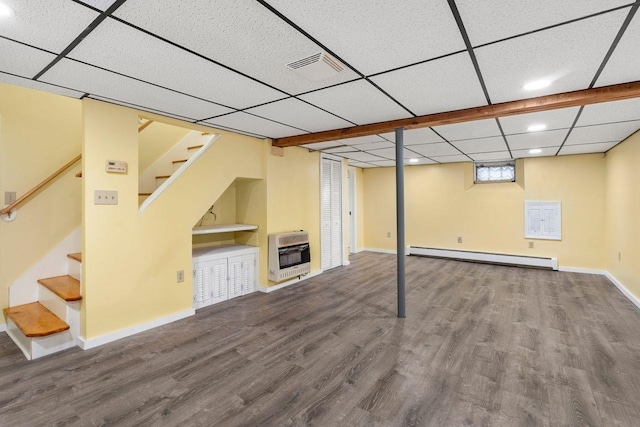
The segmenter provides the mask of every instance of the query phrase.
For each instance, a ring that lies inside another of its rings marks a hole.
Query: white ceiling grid
[[[391,2],[383,0],[237,0],[232,2],[139,0],[1,0],[15,10],[15,17],[0,24],[0,81],[78,98],[87,97],[256,136],[277,138],[486,105],[488,99],[494,103],[598,86],[640,81],[640,13],[632,14],[640,5],[629,0],[485,0],[443,0]],[[604,152],[640,128],[640,99],[506,117],[493,119],[404,131],[405,157],[420,159],[418,164],[499,160],[522,157]],[[308,144],[304,148],[329,151],[360,167],[393,166],[395,134],[391,133]],[[342,62],[346,71],[326,80],[310,81],[288,69],[286,64],[323,51],[329,52]],[[522,86],[529,81],[544,78],[555,80],[551,86],[535,92],[525,92]],[[528,132],[527,127],[544,122],[544,132]],[[541,154],[529,153],[530,148],[542,148]],[[470,51],[478,58],[476,69]],[[464,35],[471,43],[467,52]]]

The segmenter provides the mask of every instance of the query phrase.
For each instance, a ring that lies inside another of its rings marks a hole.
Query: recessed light
[[[1,2],[0,3],[0,18],[4,18],[14,16],[14,10],[9,6]]]
[[[411,163],[418,163],[419,161],[419,159],[417,158],[412,158],[408,160]]]
[[[532,149],[528,151],[530,152],[528,153],[533,154],[539,154],[543,151],[540,149]]]
[[[541,131],[547,128],[545,124],[535,124],[530,126],[527,129],[528,132],[534,132]]]
[[[550,85],[552,81],[548,80],[536,80],[538,81],[533,81],[528,83],[523,86],[523,89],[529,91],[541,89],[546,87]]]

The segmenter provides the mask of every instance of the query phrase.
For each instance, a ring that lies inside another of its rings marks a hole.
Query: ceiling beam
[[[531,98],[453,111],[395,120],[307,134],[274,139],[272,145],[279,147],[288,147],[371,135],[391,132],[400,127],[407,129],[412,129],[451,124],[523,114],[627,99],[640,97],[640,81],[634,82]]]

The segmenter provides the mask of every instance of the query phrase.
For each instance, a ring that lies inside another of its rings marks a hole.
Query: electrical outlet
[[[391,236],[391,232],[387,232],[387,238],[390,238]]]
[[[458,243],[462,243],[462,237],[457,237],[457,241]]]
[[[6,191],[5,194],[5,205],[8,205],[16,201],[16,192],[14,191]]]
[[[178,270],[177,273],[177,282],[179,283],[184,282],[184,270]]]
[[[98,190],[94,190],[94,205],[118,205],[118,191]]]
[[[534,248],[534,243],[535,242],[531,241],[529,242],[528,243],[528,247],[532,249]]]

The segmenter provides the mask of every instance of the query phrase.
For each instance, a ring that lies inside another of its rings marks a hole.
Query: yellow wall
[[[4,203],[4,191],[16,191],[18,198],[81,152],[82,130],[81,101],[47,93],[0,83],[0,194]],[[81,180],[74,176],[82,167],[80,161],[46,187],[18,209],[18,217],[12,222],[0,221],[0,307],[8,307],[8,289],[12,282],[43,257],[80,225],[81,201]]]
[[[601,154],[544,158],[530,158],[520,162],[520,174],[524,168],[523,187],[517,183],[500,183],[472,185],[473,167],[471,163],[414,166],[405,168],[405,195],[406,241],[407,245],[528,255],[558,257],[559,266],[604,269],[604,233],[603,229],[605,193],[605,161]],[[396,240],[395,226],[395,168],[376,168],[364,170],[365,247],[395,251]],[[560,200],[562,204],[562,241],[524,239],[524,200]],[[528,248],[528,241],[534,241],[534,249]],[[456,243],[459,235],[464,243]]]
[[[607,153],[606,160],[606,187],[607,193],[606,216],[606,255],[607,270],[638,299],[640,298],[640,170],[638,166],[640,162],[640,131],[636,133]]]
[[[238,223],[236,216],[236,184],[234,181],[215,202],[213,205],[213,214],[210,213],[208,207],[206,212],[198,221],[195,225],[207,225],[230,224]],[[193,247],[198,247],[227,244],[231,244],[235,243],[235,232],[228,233],[195,235],[192,238]]]
[[[82,335],[89,339],[135,325],[187,310],[192,307],[191,256],[191,229],[210,205],[221,196],[237,177],[262,179],[262,156],[264,141],[225,132],[217,142],[142,213],[138,213],[137,188],[138,184],[137,111],[92,100],[83,100],[84,128],[84,178],[83,244],[84,256],[83,269],[84,297],[82,313]],[[119,204],[115,206],[93,205],[93,189],[115,190],[119,191]],[[130,168],[128,175],[108,174],[103,171],[105,158],[127,161]],[[186,271],[184,283],[176,283],[176,270]],[[211,130],[194,126],[195,130]]]
[[[139,159],[138,163],[140,173],[144,172],[150,166],[172,148],[189,133],[190,129],[188,129],[159,122],[153,122],[139,134]]]

